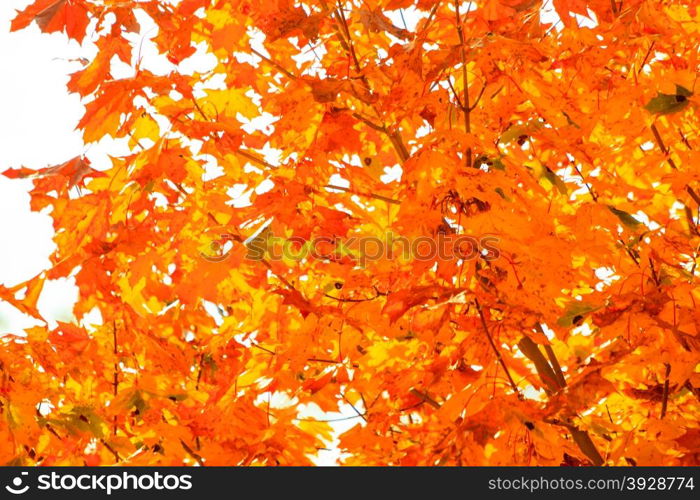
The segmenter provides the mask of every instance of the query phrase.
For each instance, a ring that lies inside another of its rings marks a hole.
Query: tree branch
[[[545,346],[545,350],[550,358],[549,364],[536,344],[528,337],[525,335],[518,345],[525,356],[533,362],[540,378],[550,389],[549,393],[555,393],[566,387],[566,383],[559,363],[553,351],[549,345]],[[544,421],[554,425],[559,425],[567,428],[572,436],[573,440],[581,451],[594,465],[599,466],[603,464],[604,460],[587,431],[583,431],[573,424],[568,422],[564,422],[554,419],[550,419]]]
[[[460,43],[460,52],[462,67],[463,87],[463,96],[461,105],[463,111],[465,130],[467,134],[471,134],[471,129],[470,114],[471,110],[469,98],[469,88],[467,67],[466,58],[465,42],[459,6],[459,0],[454,0],[456,22],[458,35]],[[471,147],[467,147],[465,154],[465,163],[468,169],[472,166],[472,154]]]
[[[337,25],[335,31],[341,41],[341,44],[348,53],[352,61],[356,71],[368,94],[372,95],[373,91],[369,82],[363,71],[356,53],[347,21],[339,1],[337,7],[334,13],[333,17]],[[387,135],[402,165],[407,160],[410,155],[398,131],[390,132],[386,125],[377,125],[367,120],[358,113],[355,117],[362,121],[373,129],[380,131]],[[381,120],[381,115],[373,104],[372,108],[379,119]],[[325,10],[329,10],[326,2],[321,0],[321,4]]]
[[[662,407],[660,417],[661,420],[665,417],[667,410],[667,406],[669,395],[669,378],[671,370],[671,366],[670,363],[665,363],[665,369],[666,367],[665,375],[665,379],[663,387],[663,392]]]
[[[506,365],[504,360],[491,335],[489,330],[479,301],[475,297],[474,302],[479,314],[482,326],[492,348],[500,364],[504,370],[511,386],[519,398],[523,398]]]

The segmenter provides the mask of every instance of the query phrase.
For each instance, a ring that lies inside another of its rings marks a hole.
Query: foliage
[[[40,320],[36,304],[45,281],[73,275],[80,292],[73,323],[39,326],[2,338],[0,404],[1,462],[20,464],[307,464],[332,437],[333,425],[301,411],[311,405],[329,413],[347,408],[358,423],[339,437],[346,464],[463,465],[697,465],[700,461],[700,425],[698,421],[700,329],[697,282],[700,139],[695,89],[700,18],[692,0],[480,0],[469,5],[446,0],[276,0],[38,0],[15,17],[13,31],[32,24],[97,47],[96,55],[69,79],[68,89],[82,97],[86,110],[78,126],[87,145],[109,138],[128,143],[131,154],[111,158],[111,169],[97,169],[83,156],[43,170],[9,169],[5,176],[33,178],[32,209],[50,213],[56,232],[52,267],[28,282],[0,290],[1,298]],[[246,258],[252,240],[262,231],[303,242],[320,238],[381,237],[389,232],[411,239],[449,234],[497,237],[498,259],[378,258],[358,264],[351,254],[332,253],[297,259]],[[156,24],[152,41],[160,55],[144,55],[140,23]],[[205,56],[214,61],[208,71],[188,71],[188,62]],[[148,57],[166,57],[171,71],[157,72]],[[126,65],[132,76],[114,78],[115,67]],[[95,326],[84,319],[92,310],[103,319]]]

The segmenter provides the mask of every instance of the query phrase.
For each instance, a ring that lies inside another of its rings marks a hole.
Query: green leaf
[[[511,201],[510,199],[503,191],[500,187],[496,187],[498,188],[495,188],[495,192],[505,200],[507,201]]]
[[[550,183],[558,189],[561,194],[567,194],[568,190],[566,185],[560,177],[548,167],[545,167],[544,172],[543,170],[542,176],[547,179]]]
[[[130,409],[134,408],[138,410],[141,415],[148,407],[147,403],[143,397],[143,393],[139,390],[135,390],[129,398],[125,406]]]
[[[92,408],[85,406],[76,406],[67,413],[61,415],[56,418],[46,419],[45,421],[55,426],[62,427],[71,434],[76,435],[82,433],[89,433],[96,437],[100,438],[104,436],[103,426],[103,422],[101,418],[95,414]]]
[[[612,206],[608,205],[608,209],[615,215],[618,217],[623,224],[631,228],[636,228],[642,223],[627,212],[618,209]]]
[[[592,464],[596,466],[601,466],[604,462],[604,460],[598,451],[595,445],[586,431],[582,431],[574,426],[570,426],[569,429],[576,444],[586,456],[590,459]]]
[[[596,306],[580,301],[574,301],[569,304],[565,311],[564,315],[559,318],[557,322],[558,326],[567,327],[576,326],[580,325],[585,316],[591,312],[592,312],[600,308]]]
[[[693,92],[684,87],[680,85],[676,84],[676,94],[682,96],[687,97],[691,97],[693,94]]]
[[[506,144],[515,140],[522,136],[529,136],[544,126],[544,122],[537,120],[531,120],[524,124],[512,125],[501,135],[499,142],[503,144]]]
[[[492,160],[493,164],[494,165],[492,165],[494,169],[505,171],[506,169],[505,165],[504,164],[501,160],[500,158],[496,158]]]
[[[500,157],[496,158],[489,157],[485,155],[481,155],[475,158],[474,165],[480,169],[485,164],[489,171],[493,169],[505,171],[506,168]]]
[[[168,394],[168,398],[174,401],[183,401],[187,399],[187,394],[185,393],[171,393],[173,394]]]
[[[539,376],[544,385],[548,388],[549,392],[555,392],[560,388],[555,374],[550,364],[546,359],[540,350],[537,344],[525,335],[518,344],[518,346],[522,353],[535,364],[536,369]]]
[[[645,108],[652,113],[661,114],[668,114],[680,111],[688,105],[688,98],[693,93],[681,86],[676,85],[676,94],[669,94],[659,93],[646,104]]]
[[[562,112],[566,119],[569,125],[573,126],[580,129],[580,127],[577,123],[573,121],[569,115],[569,114],[564,111],[562,111]]]
[[[525,134],[525,128],[522,126],[510,126],[501,136],[499,142],[503,144],[506,144],[512,141]]]

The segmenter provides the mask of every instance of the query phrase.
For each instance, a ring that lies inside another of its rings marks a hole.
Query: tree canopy
[[[5,176],[34,179],[30,206],[53,217],[56,247],[49,269],[23,284],[0,288],[0,297],[42,324],[1,338],[0,423],[1,463],[59,465],[304,465],[333,441],[337,426],[322,414],[347,409],[357,424],[337,437],[344,464],[397,465],[697,465],[700,461],[700,326],[698,272],[700,189],[700,125],[696,97],[700,17],[694,0],[348,0],[38,0],[16,15],[13,31],[34,24],[98,49],[70,78],[67,91],[81,95],[86,110],[77,126],[86,145],[106,140],[128,144],[130,154],[110,156],[111,168],[95,169],[85,154],[43,169],[13,168]],[[73,322],[50,326],[35,307],[45,281],[72,276],[79,290]],[[470,253],[454,252],[454,240],[473,244]],[[191,70],[193,60],[209,61],[207,70]]]

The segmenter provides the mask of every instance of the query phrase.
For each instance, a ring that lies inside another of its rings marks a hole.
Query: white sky
[[[64,59],[77,56],[80,51],[78,44],[67,42],[66,37],[59,34],[42,35],[35,25],[16,33],[9,33],[10,23],[16,9],[23,9],[29,0],[9,0],[0,3],[0,93],[0,171],[20,167],[39,168],[57,164],[81,154],[84,150],[80,134],[74,128],[83,112],[78,97],[69,95],[65,86],[70,72],[75,71],[77,65]],[[0,175],[0,285],[11,286],[31,278],[49,266],[48,257],[53,249],[51,220],[48,216],[30,212],[28,191],[33,186],[30,180],[12,180]],[[66,312],[75,294],[65,283],[49,283],[40,302],[40,309],[52,319],[67,320]],[[0,302],[0,333],[15,332],[20,328],[35,323],[7,304]]]

